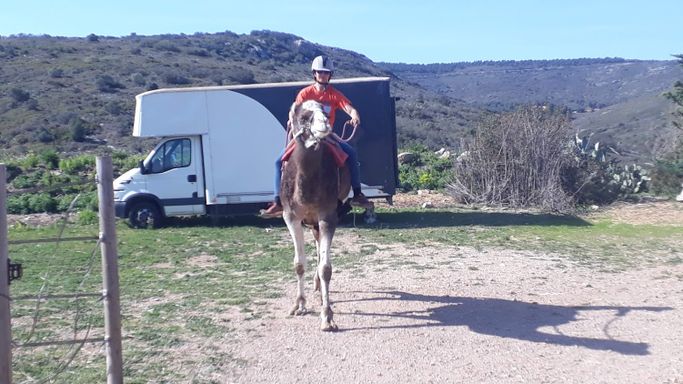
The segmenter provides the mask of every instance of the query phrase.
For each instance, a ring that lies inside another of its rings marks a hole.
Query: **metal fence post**
[[[113,184],[113,170],[111,156],[98,156],[96,164],[99,205],[99,216],[102,262],[103,288],[105,327],[105,338],[107,350],[107,384],[123,384],[123,370],[121,330],[119,284],[117,242],[114,209]]]
[[[8,244],[7,204],[6,174],[6,168],[5,164],[0,164],[0,383],[12,383],[12,352],[11,323],[9,285]]]

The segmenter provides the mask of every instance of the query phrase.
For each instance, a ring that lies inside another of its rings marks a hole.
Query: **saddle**
[[[326,139],[321,142],[325,145],[326,150],[330,152],[334,158],[338,168],[344,167],[346,159],[348,158],[348,156],[336,141]],[[288,144],[282,157],[282,162],[287,161],[293,152],[296,145],[296,140],[291,140]]]

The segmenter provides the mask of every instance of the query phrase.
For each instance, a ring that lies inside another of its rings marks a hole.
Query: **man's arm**
[[[351,118],[350,122],[356,129],[360,124],[360,116],[357,110],[350,104],[346,104],[343,109]]]

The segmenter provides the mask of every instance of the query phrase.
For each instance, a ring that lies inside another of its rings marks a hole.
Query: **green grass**
[[[173,220],[170,226],[157,230],[132,230],[122,223],[117,226],[124,341],[124,359],[126,382],[212,382],[212,375],[219,375],[227,363],[247,364],[237,360],[221,347],[237,336],[234,331],[236,321],[254,322],[254,327],[271,314],[264,304],[267,299],[279,297],[282,285],[295,282],[292,264],[293,251],[286,228],[281,221],[248,217],[215,222],[199,219]],[[362,241],[357,251],[334,248],[334,267],[361,271],[369,255],[387,249],[390,243],[413,249],[443,245],[469,247],[480,250],[499,248],[550,254],[561,264],[577,263],[599,271],[614,271],[652,265],[680,265],[683,246],[683,226],[627,225],[605,221],[589,222],[578,217],[451,210],[392,209],[379,211],[380,223],[369,225],[344,224],[339,230],[359,237]],[[24,277],[11,285],[12,297],[80,292],[97,293],[101,291],[100,257],[95,240],[53,244],[10,245],[10,258],[24,265]],[[103,332],[102,304],[96,297],[77,299],[52,299],[42,302],[38,311],[33,300],[13,300],[12,305],[13,337],[18,343],[70,339],[83,336],[90,325],[90,337],[101,337]],[[79,384],[105,381],[105,358],[100,344],[86,344],[67,368],[63,367],[75,347],[14,348],[14,378],[16,382],[40,382],[61,371],[54,382]],[[37,228],[17,226],[10,228],[10,241],[57,236],[59,226]],[[407,267],[422,268],[397,252],[392,252],[392,258],[378,262],[377,268]],[[68,224],[62,236],[95,236],[98,232],[97,225]],[[37,312],[38,322],[33,326],[33,318]],[[442,263],[433,268],[449,268]],[[313,247],[309,245],[307,253],[312,255]]]

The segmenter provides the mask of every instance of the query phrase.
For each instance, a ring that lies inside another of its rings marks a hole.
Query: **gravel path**
[[[238,342],[227,347],[235,359],[220,382],[261,383],[407,383],[683,383],[683,265],[676,265],[617,273],[601,273],[554,259],[550,256],[501,250],[484,252],[458,247],[406,250],[398,246],[386,246],[370,257],[361,269],[336,268],[333,274],[331,299],[340,331],[336,333],[320,333],[317,302],[308,283],[309,307],[313,313],[302,317],[287,316],[295,296],[295,280],[283,287],[285,296],[270,302],[266,319],[238,323]],[[415,264],[398,265],[391,257],[400,251]],[[341,230],[335,240],[338,247],[349,241]]]

